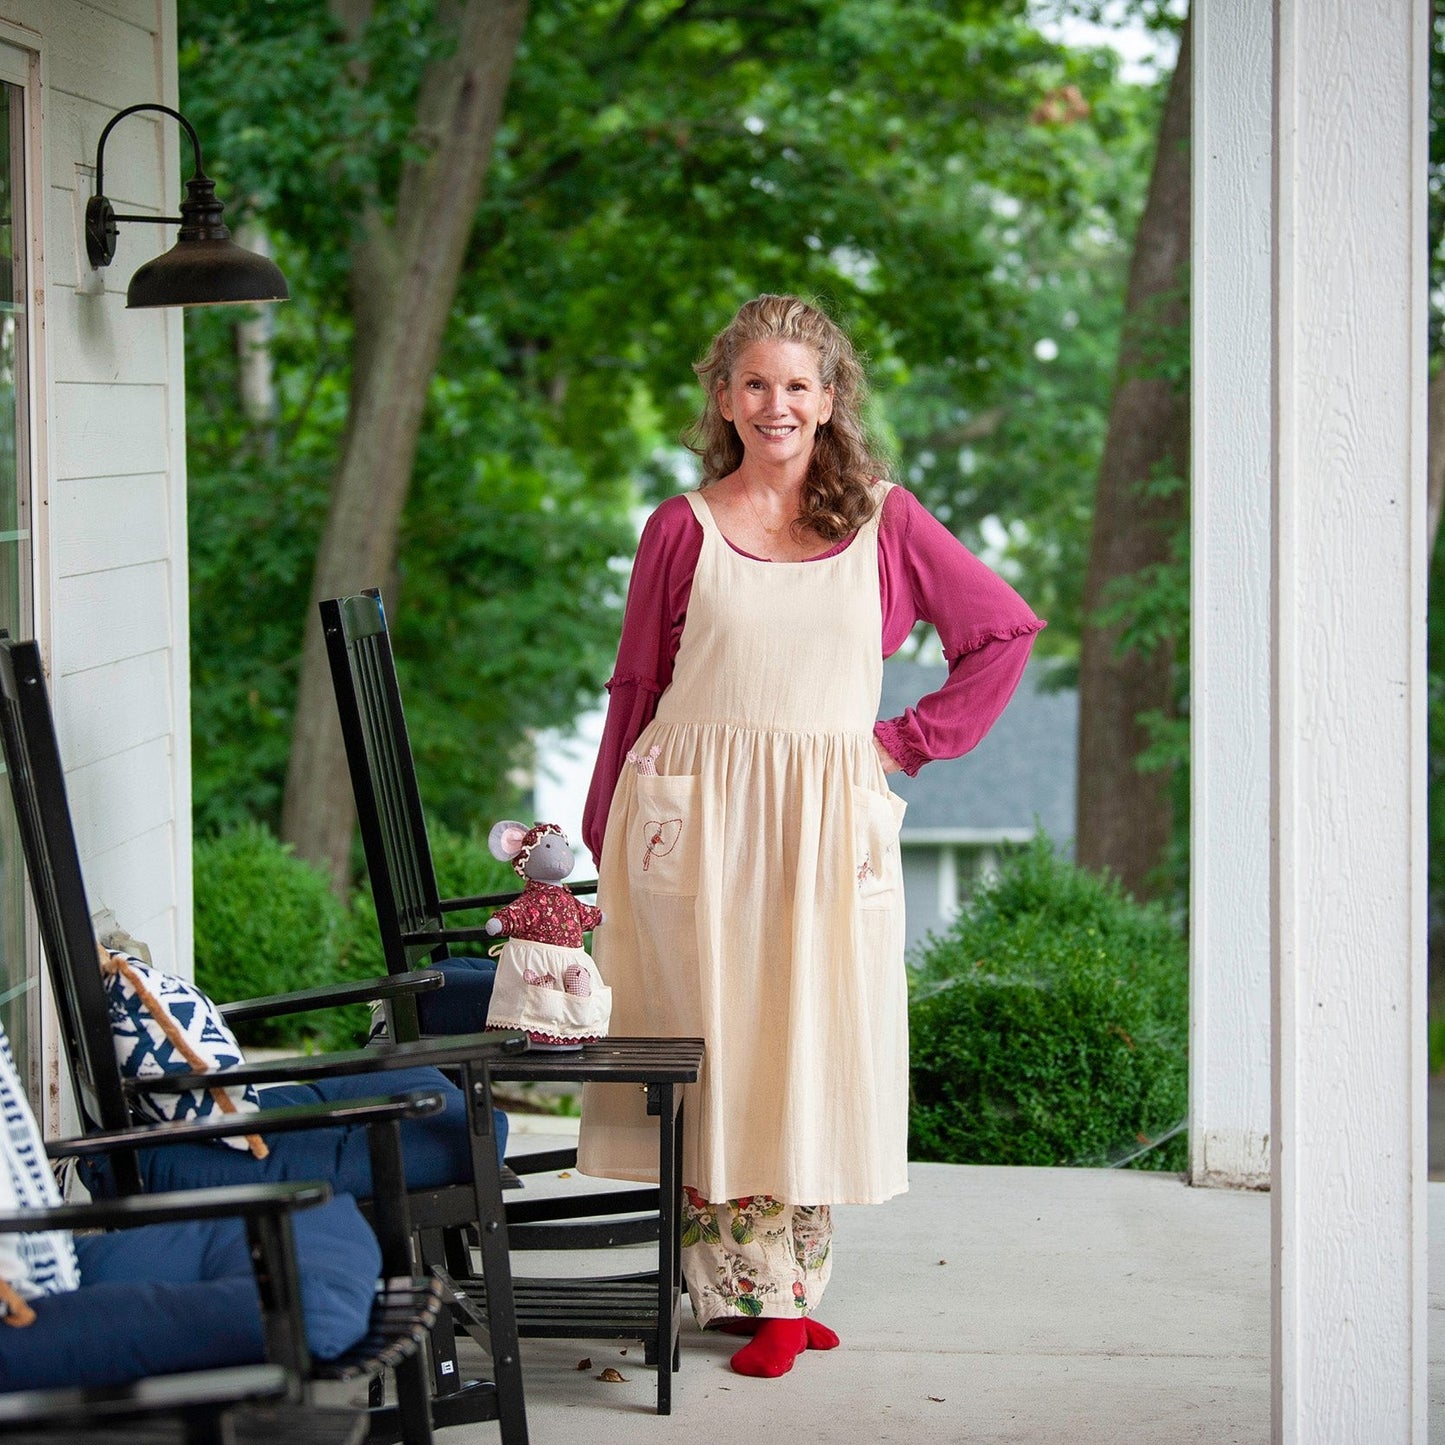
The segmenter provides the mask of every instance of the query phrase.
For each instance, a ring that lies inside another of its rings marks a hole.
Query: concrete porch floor
[[[790,1442],[1037,1442],[1243,1445],[1269,1441],[1269,1196],[1189,1188],[1176,1177],[1134,1172],[915,1165],[909,1193],[883,1206],[838,1209],[834,1273],[821,1317],[843,1336],[840,1350],[803,1355],[790,1375],[776,1381],[745,1380],[727,1368],[734,1340],[698,1333],[684,1304],[683,1358],[670,1418],[654,1414],[655,1378],[637,1343],[622,1341],[522,1341],[530,1432],[535,1444],[635,1445],[650,1441],[744,1442],[773,1437]],[[1431,1435],[1445,1441],[1445,1185],[1431,1185]],[[577,1263],[534,1254],[515,1258],[518,1273],[574,1272]],[[495,1425],[447,1430],[441,1442],[495,1441]],[[565,1139],[518,1134],[512,1152],[560,1145]],[[534,1178],[529,1189],[571,1188],[571,1184]],[[621,1372],[625,1384],[596,1378],[608,1365]],[[613,1253],[607,1271],[626,1268]]]

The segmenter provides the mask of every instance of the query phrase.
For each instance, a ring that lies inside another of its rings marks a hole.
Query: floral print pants
[[[685,1188],[682,1206],[682,1269],[694,1313],[701,1328],[727,1317],[801,1318],[815,1310],[830,1276],[832,1224],[829,1205],[790,1205],[762,1194],[721,1202],[707,1202],[693,1188]]]

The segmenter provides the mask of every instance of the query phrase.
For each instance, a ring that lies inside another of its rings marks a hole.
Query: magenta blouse
[[[907,491],[896,485],[887,495],[880,520],[878,546],[883,658],[897,652],[919,620],[936,628],[949,669],[945,683],[898,717],[877,722],[874,736],[911,777],[928,761],[957,757],[975,747],[1001,713],[1018,685],[1036,633],[1045,625],[1011,587],[970,552]],[[685,497],[679,495],[661,503],[644,526],[631,576],[616,667],[608,685],[609,709],[583,815],[583,840],[595,859],[600,859],[610,800],[628,751],[655,714],[659,697],[669,684],[687,615],[688,599],[704,532]],[[834,555],[850,545],[856,532],[813,560]]]

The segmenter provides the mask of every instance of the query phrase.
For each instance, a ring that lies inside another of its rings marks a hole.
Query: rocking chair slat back
[[[0,736],[26,858],[54,1000],[79,1107],[87,1131],[121,1129],[131,1124],[114,1045],[83,879],[39,650],[33,641],[0,640]],[[118,1176],[135,1170],[132,1156],[115,1160]],[[124,1193],[139,1190],[139,1176],[119,1180]]]
[[[435,944],[407,944],[406,936],[442,927],[440,902],[387,624],[379,591],[372,589],[354,596],[321,602],[321,614],[356,803],[388,972],[405,972],[427,955],[446,956]],[[379,848],[385,857],[376,860],[370,855]]]

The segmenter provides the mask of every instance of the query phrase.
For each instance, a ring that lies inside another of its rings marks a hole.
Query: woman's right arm
[[[583,814],[583,842],[599,864],[611,799],[627,753],[655,714],[659,697],[670,682],[701,542],[701,530],[685,497],[677,496],[658,506],[643,529],[630,580],[616,666],[607,686],[609,697],[605,726]]]

